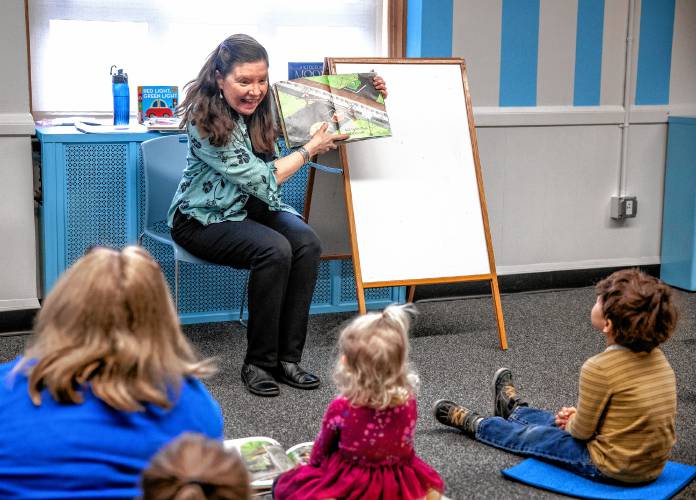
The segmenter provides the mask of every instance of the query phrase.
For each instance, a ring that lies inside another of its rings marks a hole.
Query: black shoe
[[[528,403],[520,398],[513,383],[513,377],[510,369],[504,367],[497,370],[493,378],[494,408],[494,415],[507,419],[517,406],[528,406]]]
[[[241,372],[241,378],[248,391],[255,395],[267,397],[278,396],[280,392],[279,386],[271,374],[265,370],[257,366],[250,364],[243,364]]]
[[[300,367],[298,363],[282,361],[280,361],[278,367],[274,373],[276,380],[296,388],[303,389],[314,389],[320,386],[320,379],[316,376],[307,372]]]
[[[443,399],[435,402],[432,407],[434,416],[437,421],[445,425],[457,428],[470,437],[475,437],[476,432],[480,423],[483,418],[480,414],[448,400]]]

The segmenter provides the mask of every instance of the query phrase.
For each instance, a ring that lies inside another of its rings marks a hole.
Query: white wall
[[[624,118],[623,83],[628,0],[613,0],[605,3],[600,106],[572,107],[572,96],[577,0],[542,1],[540,12],[537,106],[524,108],[498,108],[501,13],[501,1],[462,0],[454,2],[452,56],[466,58],[475,117],[496,262],[499,274],[507,274],[659,263],[664,173],[667,132],[666,120],[669,113],[696,112],[696,1],[677,0],[670,84],[670,104],[662,106],[632,106],[624,183],[625,193],[638,196],[638,216],[619,223],[609,218],[609,198],[619,192],[620,126]],[[632,93],[635,87],[635,66],[637,58],[638,37],[633,52],[634,64]],[[636,38],[638,34],[640,4],[638,0],[636,11]]]
[[[609,199],[616,191],[619,154],[619,129],[613,125],[582,125],[578,126],[514,127],[479,127],[477,131],[495,255],[499,274],[507,274],[659,263],[665,144],[665,125],[637,125],[632,128],[632,143],[629,167],[628,190],[639,199],[638,217],[619,223],[609,218]]]
[[[35,129],[29,110],[29,86],[28,81],[24,5],[23,0],[8,0],[3,2],[0,20],[0,67],[5,68],[0,74],[0,160],[0,176],[3,180],[0,190],[0,233],[2,237],[0,248],[0,311],[33,308],[38,307],[35,227],[33,197],[33,180],[31,150],[31,136]]]

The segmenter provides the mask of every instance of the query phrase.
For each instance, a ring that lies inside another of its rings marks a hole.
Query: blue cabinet
[[[71,127],[37,128],[37,135],[41,143],[43,200],[41,210],[41,222],[44,294],[50,292],[60,274],[93,245],[120,247],[137,242],[142,224],[144,196],[140,142],[160,135],[156,132],[143,133],[129,132],[110,134],[84,134]],[[181,263],[179,310],[182,323],[197,323],[238,319],[246,274],[238,270]],[[351,260],[322,260],[311,310],[312,313],[355,311],[357,306],[353,268]],[[284,185],[283,199],[302,213],[308,173],[305,167]],[[389,287],[365,290],[368,308],[382,308],[391,303],[405,301],[405,287]],[[168,246],[146,239],[142,243],[160,264],[172,288],[174,279],[173,257]]]
[[[668,123],[668,138],[664,196],[661,255],[661,279],[670,285],[696,292],[696,117],[670,117]]]

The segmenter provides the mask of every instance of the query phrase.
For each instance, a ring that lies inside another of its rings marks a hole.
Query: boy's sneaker
[[[483,418],[480,414],[448,400],[443,399],[435,402],[432,407],[434,416],[437,421],[445,425],[457,428],[470,437],[474,437],[480,423]]]
[[[528,403],[520,398],[514,385],[511,370],[504,367],[497,370],[493,378],[494,404],[494,415],[507,419],[517,406],[528,406]]]

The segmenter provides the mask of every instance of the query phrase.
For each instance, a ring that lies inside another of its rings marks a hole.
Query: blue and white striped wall
[[[408,25],[407,56],[412,57],[462,56],[466,58],[475,106],[593,106],[622,104],[628,0],[411,0],[408,4]],[[634,28],[634,71],[632,91],[633,103],[637,105],[661,105],[694,102],[696,59],[693,54],[696,19],[693,0],[637,0]]]
[[[466,59],[497,268],[500,274],[651,264],[659,263],[668,114],[696,114],[696,0],[634,0],[629,107],[624,109],[624,81],[629,0],[408,0],[407,56],[414,57],[462,57]],[[609,218],[609,198],[620,193],[638,196],[638,217],[617,223]],[[626,161],[621,168],[622,128],[624,118],[629,122]]]

